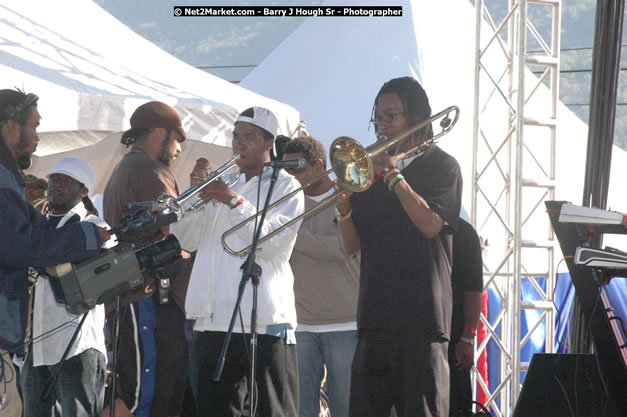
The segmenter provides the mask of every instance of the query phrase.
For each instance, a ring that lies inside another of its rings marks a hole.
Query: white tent
[[[298,112],[291,107],[252,92],[194,68],[173,57],[133,32],[90,0],[71,0],[61,3],[42,0],[3,0],[0,4],[0,88],[18,88],[40,95],[39,108],[42,118],[40,130],[41,140],[30,172],[40,176],[44,176],[58,159],[68,153],[85,157],[91,161],[98,174],[97,192],[101,192],[111,169],[126,150],[112,134],[128,129],[130,116],[139,105],[151,100],[160,100],[173,106],[181,116],[189,138],[183,145],[183,152],[172,168],[182,188],[188,185],[188,174],[196,158],[202,156],[210,160],[216,168],[230,155],[230,134],[237,114],[250,106],[264,106],[274,111],[279,118],[281,133],[294,134],[300,120]]]

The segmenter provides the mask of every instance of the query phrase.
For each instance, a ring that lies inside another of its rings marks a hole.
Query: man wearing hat
[[[23,352],[27,316],[29,272],[28,268],[32,266],[52,266],[67,262],[74,262],[94,256],[98,253],[101,243],[110,239],[106,229],[84,222],[65,226],[55,230],[25,199],[25,182],[22,170],[29,167],[32,154],[36,150],[38,139],[37,130],[40,118],[37,106],[38,96],[17,90],[1,89],[0,95],[0,284],[0,416],[5,417],[21,416],[22,406],[16,385],[17,381],[9,354],[14,353],[20,356]]]
[[[116,391],[115,415],[121,417],[133,415],[159,416],[177,416],[181,413],[186,383],[187,356],[186,341],[184,334],[184,298],[188,279],[190,256],[184,252],[183,266],[175,276],[171,278],[170,294],[174,302],[160,304],[156,282],[152,275],[145,276],[145,285],[129,292],[123,299],[120,314],[120,348],[117,366],[118,384]],[[125,208],[131,202],[155,201],[162,194],[178,196],[178,186],[169,166],[181,150],[181,143],[187,138],[179,116],[174,109],[165,103],[154,101],[142,105],[136,109],[130,120],[131,129],[123,133],[121,142],[132,148],[116,166],[105,188],[103,197],[104,219],[114,227],[128,213]],[[145,245],[160,240],[170,232],[167,225],[156,233]],[[108,323],[114,323],[114,311],[107,316]],[[106,408],[103,415],[109,416]],[[107,305],[108,312],[113,306]]]
[[[81,316],[70,313],[63,304],[57,302],[47,275],[40,275],[34,293],[32,340],[22,371],[20,382],[24,399],[24,413],[28,416],[51,416],[57,406],[63,415],[93,417],[101,415],[104,401],[104,378],[106,350],[103,331],[105,315],[104,306],[99,304],[89,312],[62,366],[51,394],[46,400],[42,399],[42,394],[61,359],[80,321]],[[95,187],[96,175],[89,163],[84,159],[73,156],[65,156],[54,166],[48,176],[49,210],[46,217],[53,227],[59,228],[83,220],[108,229],[105,222],[98,217],[89,197]],[[104,247],[114,246],[110,239]]]
[[[42,200],[46,195],[48,184],[46,180],[42,178],[39,178],[31,174],[25,176],[26,185],[25,196],[27,201],[32,204],[36,203]]]
[[[213,382],[213,375],[235,305],[242,273],[240,267],[246,258],[227,253],[221,244],[221,237],[225,231],[255,214],[264,205],[273,172],[263,165],[270,161],[278,124],[275,114],[264,108],[252,107],[238,115],[233,132],[232,148],[240,157],[237,163],[241,171],[240,180],[229,189],[222,180],[215,180],[207,186],[201,197],[213,199],[217,204],[206,204],[202,211],[189,213],[171,228],[184,250],[197,251],[186,299],[186,316],[194,321],[198,378],[197,412],[199,416],[218,416],[241,415],[248,406],[248,381],[250,373],[250,361],[248,353],[251,325],[252,291],[249,279],[240,306],[241,315],[229,345],[223,372],[218,383]],[[261,244],[255,260],[262,270],[258,291],[257,322],[257,356],[255,400],[254,406],[258,416],[298,416],[298,381],[295,339],[296,314],[293,287],[293,277],[289,262],[299,226],[298,222]],[[303,212],[304,202],[302,192],[267,212],[262,229],[262,236],[286,223]],[[248,246],[252,241],[255,222],[251,221],[225,239],[231,248],[238,250]],[[271,201],[275,201],[299,187],[298,181],[281,170],[277,177]]]

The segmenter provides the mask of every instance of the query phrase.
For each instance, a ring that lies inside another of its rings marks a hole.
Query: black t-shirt
[[[482,253],[480,240],[474,228],[468,223],[462,219],[459,219],[456,232],[453,239],[453,265],[451,279],[453,294],[453,309],[451,335],[451,341],[457,341],[463,332],[464,324],[463,318],[464,310],[464,292],[469,291],[481,292],[483,289],[483,272]]]
[[[433,239],[427,239],[412,222],[405,212],[394,192],[390,192],[383,181],[379,180],[367,191],[352,195],[353,219],[360,237],[361,251],[360,291],[358,306],[358,325],[360,329],[372,329],[388,331],[408,332],[433,339],[448,338],[450,331],[451,307],[451,295],[450,274],[452,262],[452,236],[442,232]],[[402,171],[405,181],[455,230],[461,205],[462,179],[457,161],[433,144]]]

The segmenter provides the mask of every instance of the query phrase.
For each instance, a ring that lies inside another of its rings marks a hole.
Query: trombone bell
[[[372,160],[368,156],[366,149],[355,139],[345,136],[341,136],[334,140],[331,146],[329,153],[332,169],[338,180],[346,188],[354,192],[359,192],[367,190],[372,184],[374,176],[372,175],[373,171]]]

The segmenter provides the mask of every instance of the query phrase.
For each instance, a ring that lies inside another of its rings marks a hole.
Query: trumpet
[[[200,183],[193,186],[182,192],[176,199],[181,205],[192,197],[196,195],[206,187],[207,185],[223,176],[229,170],[236,167],[236,163],[239,158],[239,154],[234,154],[232,158],[217,169],[206,176],[203,179]],[[208,202],[202,199],[199,199],[190,206],[189,210],[194,211],[203,207]],[[227,182],[227,186],[231,187],[239,181],[239,175],[231,182]]]
[[[128,208],[144,208],[150,211],[158,211],[164,214],[175,214],[178,221],[183,217],[185,213],[201,209],[208,201],[199,198],[188,206],[183,205],[194,197],[208,185],[221,177],[231,169],[236,167],[236,163],[239,158],[239,154],[234,154],[232,158],[210,174],[204,177],[200,183],[192,186],[185,190],[176,198],[166,194],[160,195],[156,202],[150,202],[130,203]],[[226,186],[231,187],[239,181],[239,175],[233,181],[227,182]]]
[[[367,191],[374,182],[375,174],[373,162],[381,153],[399,145],[421,129],[440,119],[439,123],[441,130],[418,145],[404,152],[402,159],[423,151],[452,130],[459,118],[459,107],[451,106],[429,118],[422,121],[393,138],[364,147],[353,138],[342,136],[335,139],[330,148],[329,156],[331,163],[331,169],[317,176],[308,183],[284,196],[267,207],[272,209],[318,181],[332,172],[336,175],[336,185],[343,189],[324,199],[314,207],[308,210],[269,233],[260,239],[258,243],[260,244],[305,217],[318,211],[329,204],[342,194],[348,191],[357,192]],[[257,213],[223,233],[221,239],[224,249],[231,254],[242,256],[249,252],[252,245],[238,251],[232,250],[225,241],[228,236],[241,228],[261,214]]]

